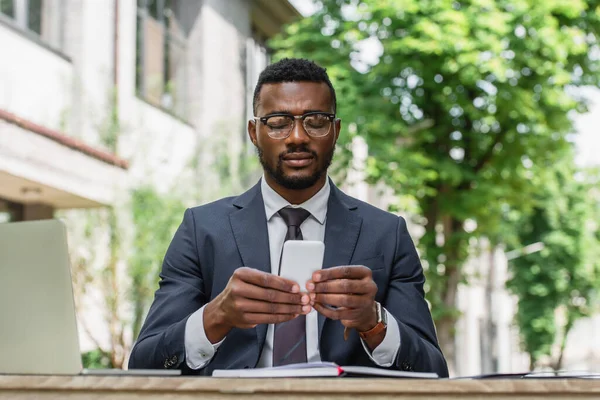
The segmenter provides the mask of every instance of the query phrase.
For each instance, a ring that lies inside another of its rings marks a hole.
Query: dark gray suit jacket
[[[129,368],[179,368],[186,374],[211,375],[214,369],[254,368],[258,362],[266,336],[267,325],[260,325],[253,329],[232,329],[210,363],[203,369],[196,371],[188,369],[185,360],[184,334],[187,318],[223,290],[235,269],[245,266],[271,272],[266,215],[259,183],[238,197],[227,198],[205,205],[187,210],[165,256],[161,274],[160,286],[130,357]],[[326,220],[324,268],[343,265],[365,265],[373,270],[373,278],[378,287],[376,298],[397,320],[400,330],[401,346],[392,369],[436,372],[442,377],[448,376],[447,365],[438,345],[433,322],[423,293],[424,275],[419,259],[403,218],[390,214],[344,194],[332,184]],[[344,326],[339,322],[318,316],[320,359],[343,365],[375,366],[364,350],[357,333],[353,330],[347,342],[343,340]]]

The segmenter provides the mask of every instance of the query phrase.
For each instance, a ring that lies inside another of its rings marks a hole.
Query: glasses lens
[[[287,136],[292,127],[294,122],[293,118],[286,116],[272,116],[267,119],[266,124],[268,131],[269,136],[276,138],[279,137],[283,137]]]
[[[327,135],[330,129],[331,124],[331,120],[329,119],[328,115],[324,114],[312,114],[307,116],[304,120],[304,126],[306,131],[312,136],[318,137]]]

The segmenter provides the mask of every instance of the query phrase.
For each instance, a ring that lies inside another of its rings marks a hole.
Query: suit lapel
[[[242,259],[242,265],[271,273],[269,241],[267,223],[264,205],[259,183],[249,190],[235,199],[234,204],[238,209],[230,214],[230,223],[238,250]],[[263,325],[256,326],[256,331],[259,350],[259,355],[266,337],[267,325]]]
[[[328,203],[325,233],[325,252],[323,266],[324,269],[349,264],[352,258],[360,231],[362,223],[362,219],[356,211],[356,206],[351,198],[342,193],[331,181],[331,193]],[[325,317],[320,314],[318,316],[319,342],[325,321]]]

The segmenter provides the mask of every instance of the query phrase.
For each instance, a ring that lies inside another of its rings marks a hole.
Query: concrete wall
[[[64,118],[72,103],[72,94],[69,89],[74,75],[72,63],[65,57],[33,41],[21,33],[0,23],[0,49],[2,49],[2,60],[0,64],[0,108],[15,114],[22,118],[27,119],[52,129],[60,129],[64,127],[66,122]]]
[[[193,116],[193,123],[197,128],[203,144],[199,170],[209,172],[218,161],[215,157],[222,157],[225,153],[230,161],[230,178],[234,181],[231,185],[232,190],[241,190],[240,183],[236,181],[235,171],[239,169],[238,160],[245,142],[246,110],[245,54],[246,38],[251,35],[250,18],[250,2],[241,0],[206,0],[201,17],[202,32],[202,44],[204,55],[201,65],[202,79],[201,87],[205,95],[202,100],[202,106],[199,113]],[[203,193],[209,193],[211,187],[223,185],[223,179],[215,173],[198,183]]]
[[[116,193],[122,190],[125,184],[124,170],[98,160],[37,134],[0,120],[0,192],[2,196],[14,201],[28,202],[20,192],[25,185],[41,189],[39,197],[30,199],[32,201],[45,203],[57,208],[74,208],[96,206],[114,203]]]
[[[483,373],[512,372],[527,371],[529,367],[529,358],[521,352],[519,346],[518,331],[513,322],[513,317],[516,310],[516,299],[505,290],[505,283],[508,277],[508,264],[502,248],[490,249],[489,244],[485,239],[480,239],[476,245],[472,246],[472,255],[464,269],[468,284],[460,284],[457,296],[457,307],[462,313],[456,325],[457,367],[456,376],[478,375]]]
[[[75,0],[63,0],[65,4],[64,42],[63,47],[65,53],[72,59],[75,72],[71,84],[63,89],[71,91],[73,101],[69,108],[70,125],[66,131],[70,134],[81,139],[94,146],[99,146],[99,134],[109,117],[111,109],[110,103],[113,90],[113,74],[114,0],[97,1]]]
[[[598,339],[600,336],[600,314],[595,316],[577,321],[571,331],[568,338],[563,362],[563,369],[579,371],[600,371],[600,343]]]

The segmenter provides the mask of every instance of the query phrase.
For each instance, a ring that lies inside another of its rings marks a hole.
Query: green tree
[[[155,291],[158,286],[158,276],[164,254],[181,219],[185,208],[182,201],[172,194],[161,194],[149,186],[140,186],[111,207],[89,210],[71,210],[60,213],[69,230],[74,291],[80,325],[95,345],[95,350],[84,354],[83,359],[85,368],[111,367],[122,368],[132,345],[132,339],[136,338]],[[95,310],[100,312],[99,318],[107,328],[107,332],[99,332],[88,326],[87,305],[92,300]],[[108,345],[102,344],[101,337],[108,337]],[[95,298],[94,291],[101,293],[101,297]]]
[[[132,331],[134,338],[138,335],[145,316],[152,301],[153,295],[158,287],[159,274],[162,264],[163,257],[182,218],[185,207],[182,201],[173,196],[159,194],[150,185],[139,188],[133,192],[131,200],[132,221],[135,228],[134,239],[128,265],[132,285],[129,292],[130,298],[133,305],[133,320]]]
[[[69,241],[73,286],[79,324],[97,349],[84,355],[83,360],[86,368],[102,365],[109,365],[116,368],[122,367],[128,347],[126,340],[127,323],[123,323],[124,282],[122,278],[123,243],[122,226],[119,216],[120,209],[113,207],[85,210],[69,210],[60,212],[58,216],[65,221],[69,234]],[[85,311],[89,297],[94,297],[94,290],[102,293],[101,299],[93,300],[93,307],[102,312],[98,317],[106,324],[107,332],[97,332],[89,326]],[[102,336],[108,337],[110,343],[108,349],[100,343]]]
[[[516,317],[524,350],[530,355],[530,367],[549,366],[555,369],[561,368],[567,337],[575,322],[598,311],[598,294],[600,290],[600,262],[597,255],[600,244],[600,230],[598,226],[598,199],[590,195],[594,189],[588,182],[575,179],[575,168],[562,162],[545,176],[543,190],[534,196],[535,205],[531,213],[512,218],[513,227],[518,228],[518,244],[524,245],[541,241],[545,246],[542,251],[517,258],[510,263],[512,278],[506,285],[519,299]],[[544,355],[551,361],[545,365],[538,365]],[[562,316],[563,324],[557,321],[557,311]],[[553,351],[554,344],[558,344],[558,351]]]
[[[109,369],[113,367],[111,360],[104,351],[97,349],[82,354],[82,363],[85,369]]]
[[[368,174],[372,182],[383,181],[398,194],[414,194],[426,232],[419,242],[428,279],[427,290],[440,341],[452,369],[455,355],[453,336],[458,313],[455,308],[458,284],[467,279],[461,268],[469,253],[469,238],[475,236],[498,237],[502,215],[507,208],[525,209],[531,206],[531,195],[537,188],[530,183],[534,168],[550,165],[563,156],[568,146],[566,136],[573,130],[568,112],[585,110],[585,102],[567,91],[567,87],[596,83],[599,69],[598,40],[600,29],[599,1],[475,0],[322,0],[320,9],[312,16],[288,26],[284,34],[271,41],[276,59],[290,56],[311,58],[329,69],[335,85],[341,90],[339,115],[352,130],[365,138],[369,147]],[[360,49],[365,39],[381,45],[381,55],[375,63],[366,63]],[[476,228],[468,233],[465,229],[466,220],[476,221]]]

